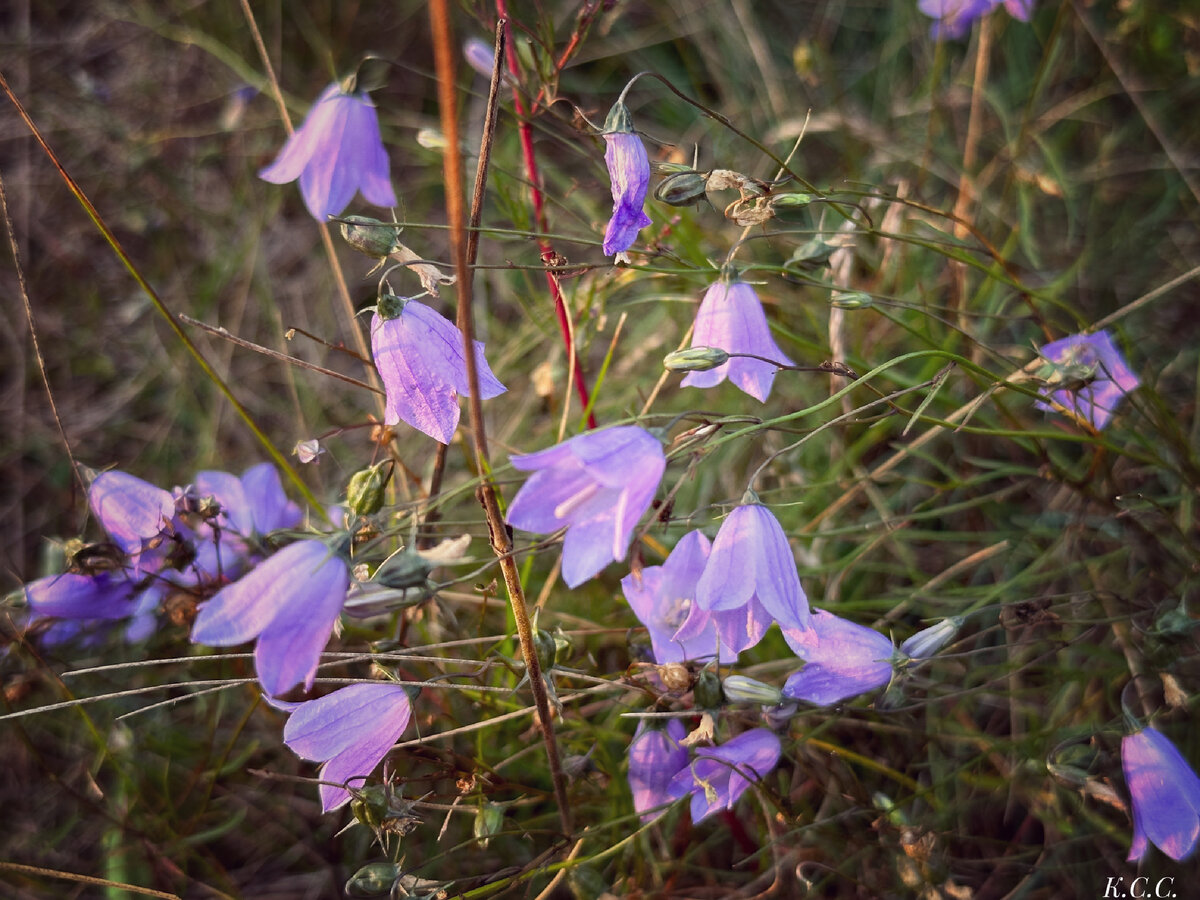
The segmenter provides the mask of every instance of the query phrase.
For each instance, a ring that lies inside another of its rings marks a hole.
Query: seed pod
[[[348,245],[359,252],[374,258],[385,258],[396,248],[398,227],[369,217],[359,216],[347,216],[340,224],[340,233]]]
[[[673,206],[683,207],[695,204],[706,196],[707,175],[689,170],[670,175],[663,179],[656,188],[653,195],[655,199]]]
[[[723,693],[720,680],[716,672],[710,669],[706,669],[698,675],[693,692],[696,705],[703,709],[715,709],[721,706],[723,701]]]
[[[378,512],[382,506],[387,485],[394,469],[394,464],[391,459],[386,459],[375,465],[359,471],[352,476],[347,487],[347,506],[358,516],[368,516]]]
[[[370,898],[388,896],[401,873],[399,867],[391,863],[378,862],[366,865],[359,869],[345,885],[346,895],[355,898]]]

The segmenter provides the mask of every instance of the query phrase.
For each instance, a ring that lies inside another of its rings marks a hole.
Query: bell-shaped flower
[[[967,33],[976,20],[988,14],[1001,5],[1001,0],[919,0],[918,6],[921,12],[935,20],[930,29],[930,34],[933,39],[960,39]],[[1003,0],[1003,4],[1009,14],[1021,21],[1028,21],[1032,13],[1033,0]]]
[[[606,228],[603,245],[603,253],[610,256],[624,253],[634,242],[640,229],[652,223],[643,210],[650,177],[650,164],[644,145],[633,129],[628,110],[620,101],[609,112],[602,135],[606,142],[605,160],[610,178],[613,203],[613,212]]]
[[[656,662],[660,664],[719,656],[720,663],[734,663],[739,652],[759,642],[772,622],[763,611],[754,627],[747,620],[751,618],[749,607],[718,613],[702,610],[695,603],[696,586],[708,559],[711,543],[700,531],[692,531],[683,537],[669,555],[663,565],[646,567],[621,579],[621,587],[630,606],[649,632]]]
[[[391,184],[388,156],[382,143],[376,109],[364,92],[344,89],[335,83],[328,86],[318,98],[301,127],[290,136],[275,161],[259,172],[259,177],[271,183],[284,184],[298,179],[306,207],[318,222],[325,222],[329,216],[341,214],[359,190],[371,204],[388,207],[397,205]]]
[[[126,554],[136,559],[144,549],[152,549],[163,535],[171,530],[176,510],[176,501],[171,493],[132,475],[116,470],[97,474],[90,487],[88,497],[91,510],[114,543]]]
[[[784,629],[804,629],[808,627],[810,614],[807,599],[800,582],[791,549],[779,523],[766,507],[756,502],[753,492],[747,492],[746,502],[732,511],[722,524],[714,541],[703,573],[696,587],[696,604],[705,611],[718,612],[739,609],[755,601]]]
[[[508,521],[513,527],[536,533],[550,533],[567,526],[563,549],[562,575],[567,585],[574,588],[596,574],[610,562],[625,558],[635,525],[651,503],[667,464],[660,441],[638,426],[617,426],[584,433],[545,450],[511,458],[516,469],[534,472],[515,497],[508,511]]]
[[[198,473],[195,483],[196,492],[202,497],[211,496],[219,502],[222,508],[220,519],[222,526],[246,538],[259,538],[273,531],[297,526],[302,519],[301,509],[284,494],[278,471],[271,463],[262,463],[248,469],[240,478],[229,473],[220,471],[203,471]]]
[[[372,353],[386,393],[385,423],[391,425],[403,421],[444,444],[451,443],[460,418],[459,395],[470,396],[462,334],[454,324],[431,308],[416,301],[387,295],[381,298],[371,324]],[[473,341],[482,398],[489,399],[506,391],[506,387],[496,379],[486,361],[482,341]]]
[[[699,749],[693,762],[673,776],[668,787],[668,793],[673,797],[691,796],[690,810],[693,822],[697,823],[718,810],[731,808],[750,785],[766,776],[775,768],[782,752],[778,737],[769,730],[760,728],[745,732],[722,745]]]
[[[306,690],[312,686],[321,652],[328,642],[345,600],[350,577],[345,561],[320,540],[301,540],[280,550],[199,606],[191,635],[192,642],[214,646],[233,646],[257,638],[255,660],[260,682],[269,695],[282,694],[302,681]]]
[[[896,652],[891,640],[878,632],[822,610],[814,610],[806,630],[783,629],[783,634],[790,647],[806,664],[788,678],[782,691],[786,697],[819,705],[827,705],[874,689],[888,683],[892,675]]]
[[[30,624],[46,619],[56,620],[42,636],[43,643],[50,645],[60,644],[75,637],[103,634],[122,622],[125,626],[124,639],[131,643],[146,639],[153,631],[156,624],[155,614],[166,591],[163,583],[140,584],[130,580],[123,571],[106,571],[93,574],[67,573],[40,578],[25,585],[24,594],[32,615]]]
[[[669,719],[665,730],[644,723],[640,725],[630,745],[628,779],[635,808],[644,823],[652,821],[665,811],[660,808],[674,800],[669,788],[672,778],[688,765],[688,751],[679,743],[685,738],[686,730],[679,719]]]
[[[793,362],[780,349],[773,339],[763,308],[753,287],[747,282],[722,278],[708,288],[700,304],[693,328],[691,347],[717,348],[731,354],[751,354],[789,366]],[[734,357],[720,365],[704,371],[692,371],[682,380],[681,385],[707,388],[716,386],[727,378],[743,391],[764,403],[770,393],[777,368],[769,362],[749,357]]]
[[[1088,335],[1071,335],[1043,346],[1039,352],[1050,364],[1046,370],[1046,381],[1052,389],[1059,383],[1066,386],[1052,390],[1050,397],[1055,403],[1072,411],[1098,429],[1105,427],[1126,394],[1138,387],[1140,381],[1130,369],[1115,344],[1110,333],[1104,330]],[[1050,404],[1038,400],[1037,407],[1049,411],[1055,408]]]
[[[1177,862],[1192,853],[1200,836],[1200,779],[1171,741],[1151,726],[1124,737],[1121,746],[1122,767],[1132,800],[1133,838],[1127,861],[1142,860],[1150,841]]]
[[[294,704],[275,704],[293,709],[284,730],[284,742],[297,755],[310,761],[321,762],[319,791],[323,810],[328,812],[346,803],[352,797],[346,787],[361,787],[361,782],[370,775],[407,728],[412,714],[410,698],[404,686],[382,682],[370,682],[350,685],[315,700]]]

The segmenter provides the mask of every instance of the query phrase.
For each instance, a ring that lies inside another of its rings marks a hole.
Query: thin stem
[[[572,817],[546,689],[533,640],[533,631],[508,532],[492,478],[482,409],[478,368],[475,355],[472,309],[472,274],[463,204],[464,177],[459,138],[455,73],[456,47],[453,39],[447,0],[433,0],[430,9],[442,129],[446,139],[444,162],[447,219],[451,230],[458,296],[458,320],[462,328],[470,391],[469,411],[480,484],[477,495],[484,508],[492,546],[501,567],[516,625],[550,768],[564,834],[572,832]],[[472,215],[477,222],[490,157],[492,131],[485,128],[479,158]],[[489,99],[489,119],[493,119],[506,20],[498,21],[497,50]]]

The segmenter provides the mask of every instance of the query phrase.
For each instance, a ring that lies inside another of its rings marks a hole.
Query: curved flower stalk
[[[352,798],[345,785],[351,787],[368,777],[407,728],[412,714],[411,700],[404,686],[381,682],[350,685],[318,699],[295,704],[275,704],[292,710],[284,731],[284,743],[301,758],[322,763],[319,776],[323,783],[318,787],[323,811],[328,812],[341,806]]]
[[[918,7],[922,13],[936,20],[930,27],[930,35],[932,39],[960,39],[967,33],[975,21],[1000,6],[1002,2],[1009,14],[1020,21],[1027,22],[1031,16],[1033,0],[919,0]]]
[[[690,810],[693,822],[697,823],[720,809],[730,809],[751,784],[763,778],[775,768],[781,754],[781,747],[778,737],[771,731],[761,728],[745,732],[722,745],[698,750],[696,760],[673,775],[668,786],[668,793],[674,798],[691,797]]]
[[[282,694],[302,681],[306,690],[312,686],[320,654],[328,642],[346,597],[350,577],[345,561],[320,540],[311,539],[295,542],[265,560],[236,582],[225,587],[199,608],[191,635],[192,642],[214,646],[233,646],[257,638],[255,660],[260,682],[270,696]]]
[[[451,442],[460,418],[459,395],[470,396],[462,334],[454,324],[431,308],[416,301],[387,295],[381,299],[371,323],[372,354],[386,393],[385,423],[391,425],[403,421],[445,445]],[[495,377],[485,359],[483,341],[473,341],[482,399],[490,399],[508,390]]]
[[[1108,331],[1103,330],[1090,335],[1070,335],[1040,348],[1040,355],[1051,363],[1047,379],[1049,385],[1067,382],[1067,386],[1053,391],[1050,396],[1054,402],[1074,412],[1098,429],[1103,429],[1109,422],[1124,396],[1139,386],[1139,380],[1128,366]],[[1055,408],[1049,403],[1038,401],[1036,407],[1050,412]]]
[[[1133,838],[1127,861],[1138,861],[1143,858],[1151,842],[1174,860],[1182,860],[1193,852],[1200,837],[1200,779],[1168,738],[1152,727],[1124,736],[1121,747],[1122,767],[1132,800]]]
[[[675,775],[688,765],[688,752],[681,744],[687,731],[679,719],[671,719],[664,730],[642,722],[630,745],[628,779],[635,809],[641,816],[642,823],[647,823],[661,816],[665,810],[659,808],[674,801],[675,797],[670,791],[670,784]]]
[[[567,585],[574,588],[596,574],[610,562],[625,558],[635,525],[652,501],[667,464],[660,441],[638,426],[616,426],[581,434],[549,449],[510,459],[515,469],[535,472],[517,494],[508,510],[508,521],[513,527],[536,533],[550,533],[567,526],[563,549],[562,575]]]
[[[791,549],[779,523],[766,507],[758,503],[756,495],[748,491],[743,504],[730,513],[720,527],[704,570],[696,588],[696,603],[703,610],[720,613],[756,604],[784,629],[804,630],[808,627],[810,614],[806,596],[800,583]],[[757,621],[763,617],[753,606],[752,620]]]
[[[620,100],[609,112],[602,135],[606,142],[605,160],[610,179],[613,202],[613,213],[606,227],[603,245],[603,253],[610,256],[623,254],[633,245],[641,228],[652,223],[644,211],[644,203],[649,184],[650,168],[648,156],[641,140],[634,131],[628,109]]]
[[[658,664],[716,657],[724,664],[736,661],[738,653],[758,643],[772,622],[764,611],[757,619],[752,615],[755,604],[724,612],[711,612],[700,609],[695,602],[696,586],[707,562],[711,544],[700,531],[692,531],[683,537],[669,555],[663,565],[644,567],[638,576],[631,573],[621,580],[622,590],[633,611],[647,628],[651,639],[655,660]]]
[[[783,353],[773,339],[762,306],[751,284],[737,280],[727,281],[723,278],[708,288],[700,304],[695,320],[691,347],[716,348],[731,354],[752,354],[790,366],[793,361]],[[765,402],[770,393],[777,368],[768,362],[748,357],[735,357],[710,370],[689,372],[680,385],[707,388],[716,386],[727,378],[740,389],[761,402]]]
[[[301,192],[309,212],[319,223],[343,212],[358,190],[371,204],[387,207],[396,206],[396,200],[390,181],[389,161],[381,139],[376,109],[364,92],[354,91],[352,78],[348,91],[336,83],[329,85],[317,99],[301,127],[290,136],[274,162],[260,171],[259,177],[271,183],[284,184],[299,179]]]

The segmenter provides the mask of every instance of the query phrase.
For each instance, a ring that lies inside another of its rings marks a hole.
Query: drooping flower
[[[329,85],[318,98],[301,127],[290,136],[275,161],[258,173],[260,178],[275,184],[284,184],[298,179],[306,206],[316,220],[323,223],[332,215],[340,215],[358,191],[372,204],[388,207],[397,205],[390,181],[389,161],[381,139],[376,109],[364,92],[354,91],[352,79],[346,91],[337,83]]]
[[[781,753],[779,738],[771,731],[759,728],[745,732],[722,745],[698,750],[694,761],[673,776],[668,787],[669,795],[678,798],[691,795],[690,809],[693,822],[697,823],[718,810],[731,808],[750,785],[768,775],[777,764]]]
[[[680,743],[687,733],[680,720],[670,719],[665,730],[642,723],[629,746],[629,764],[628,779],[635,807],[644,824],[662,815],[663,810],[658,808],[670,803],[674,798],[669,789],[672,778],[688,765],[688,752]]]
[[[814,610],[810,619],[810,628],[800,631],[784,629],[784,638],[796,654],[805,661],[804,667],[788,678],[783,689],[784,696],[818,705],[827,705],[874,689],[887,683],[891,679],[896,652],[891,640],[878,632],[822,610]]]
[[[56,620],[42,636],[43,643],[52,646],[79,636],[103,634],[119,624],[125,624],[124,640],[132,643],[148,638],[156,623],[155,614],[165,590],[161,584],[153,583],[148,586],[130,581],[125,572],[117,570],[92,574],[66,573],[41,578],[24,585],[24,595],[32,614],[30,624],[46,619]]]
[[[605,232],[603,251],[605,255],[623,254],[634,242],[640,229],[652,223],[644,211],[644,203],[649,184],[650,168],[648,156],[641,140],[634,131],[628,109],[619,101],[611,109],[606,120],[603,135],[606,142],[605,160],[610,179],[613,202],[613,211]]]
[[[404,686],[381,682],[350,685],[318,699],[295,704],[284,730],[284,741],[291,750],[304,759],[323,763],[319,775],[322,781],[319,790],[323,810],[328,812],[346,803],[352,796],[342,785],[361,788],[361,781],[369,776],[406,729],[412,714],[411,700]]]
[[[1065,382],[1068,386],[1052,391],[1051,399],[1061,406],[1073,411],[1100,430],[1107,425],[1119,404],[1126,394],[1138,387],[1139,380],[1126,363],[1108,331],[1102,330],[1090,335],[1071,335],[1043,346],[1039,354],[1052,364],[1048,369],[1047,381],[1051,386]],[[1049,411],[1055,409],[1051,404],[1037,401],[1038,408]]]
[[[745,282],[722,278],[707,289],[696,316],[691,346],[717,348],[731,354],[753,354],[788,365],[793,364],[774,341],[761,304],[752,286]],[[764,403],[770,393],[777,368],[770,363],[747,357],[735,357],[716,367],[705,371],[692,371],[681,382],[682,386],[706,388],[718,385],[727,378],[743,391]]]
[[[289,544],[199,606],[191,635],[192,642],[214,646],[233,646],[257,638],[255,659],[259,680],[269,695],[280,695],[302,681],[306,689],[311,688],[321,652],[325,648],[346,597],[350,577],[345,561],[320,540],[311,539]]]
[[[171,493],[132,475],[116,470],[98,474],[90,486],[88,496],[90,509],[116,545],[124,552],[132,557],[137,557],[144,549],[148,549],[171,528],[176,509],[175,499]]]
[[[548,449],[511,459],[514,468],[534,473],[516,495],[508,511],[508,522],[514,527],[537,533],[550,533],[567,526],[563,549],[562,575],[567,585],[573,588],[595,575],[610,562],[625,558],[635,525],[652,501],[667,463],[659,440],[638,426],[615,426],[578,435]]]
[[[704,570],[696,589],[696,602],[701,609],[716,612],[738,609],[756,601],[782,628],[803,630],[808,627],[810,615],[806,596],[801,585],[788,541],[779,523],[766,507],[759,504],[753,492],[748,492],[743,504],[730,513],[720,527]]]
[[[372,352],[386,395],[385,423],[391,425],[403,421],[444,444],[451,443],[460,418],[459,395],[470,396],[462,334],[454,324],[431,308],[416,301],[387,295],[381,299],[371,323]],[[482,398],[491,399],[507,390],[496,378],[485,360],[483,341],[473,341]]]
[[[298,506],[289,500],[283,490],[278,471],[271,463],[262,463],[248,469],[240,478],[222,471],[201,471],[194,482],[199,496],[212,496],[222,505],[221,524],[245,538],[261,537],[275,530],[294,527],[300,522],[302,515]]]
[[[710,542],[700,531],[692,531],[683,537],[669,555],[663,565],[644,567],[639,576],[631,573],[621,580],[622,589],[632,609],[649,631],[656,663],[661,664],[718,656],[721,663],[735,662],[739,652],[757,643],[770,625],[770,618],[764,612],[757,622],[749,622],[750,606],[726,612],[711,612],[700,609],[695,603],[696,586],[709,556]]]
[[[1141,861],[1151,842],[1172,858],[1179,861],[1191,854],[1200,836],[1200,779],[1170,740],[1151,726],[1124,737],[1121,748],[1122,766],[1132,802],[1133,838],[1127,861]]]

